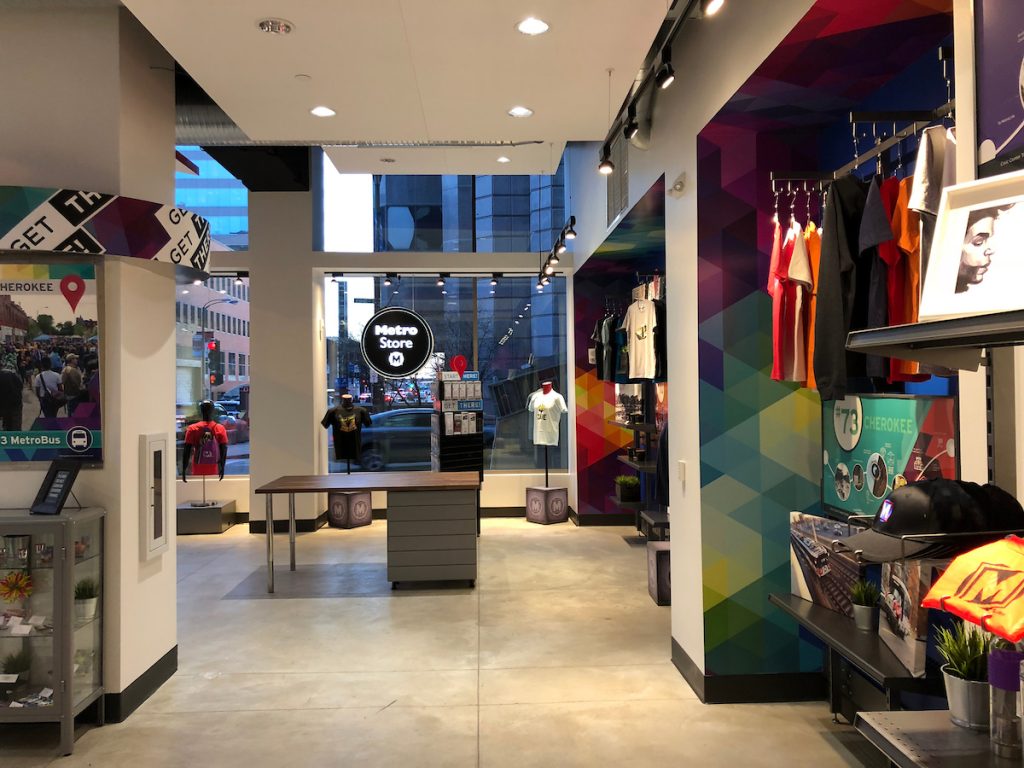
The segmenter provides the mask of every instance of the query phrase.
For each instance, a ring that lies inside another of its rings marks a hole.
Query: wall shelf
[[[646,473],[654,473],[656,470],[656,464],[653,462],[638,462],[630,459],[626,456],[621,455],[617,457],[620,462],[633,469],[639,472]]]
[[[850,332],[847,341],[847,349],[856,352],[869,353],[909,360],[954,369],[976,370],[981,365],[985,348],[1024,344],[1024,309],[1010,312],[921,322],[913,324]]]
[[[642,432],[656,434],[660,431],[655,424],[639,423],[630,423],[612,419],[608,420],[608,424],[632,431],[637,432]]]

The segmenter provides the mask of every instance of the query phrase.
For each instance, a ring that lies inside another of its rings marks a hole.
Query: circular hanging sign
[[[413,375],[428,363],[434,351],[434,338],[430,327],[422,317],[409,309],[390,307],[377,312],[367,323],[363,330],[361,347],[364,358],[371,369],[386,378],[403,378]]]

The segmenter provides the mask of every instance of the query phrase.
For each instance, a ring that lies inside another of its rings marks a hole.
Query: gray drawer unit
[[[395,536],[389,530],[388,541],[388,552],[424,550],[471,549],[475,552],[476,546],[476,534],[443,535],[439,536],[424,535],[416,536]]]
[[[388,579],[394,585],[400,582],[466,580],[475,583],[477,572],[477,491],[440,490],[438,491],[388,492]]]
[[[475,524],[477,511],[475,504],[471,505],[443,506],[424,505],[417,507],[388,507],[387,518],[390,522],[442,521],[461,520],[469,520],[473,521],[475,532]]]
[[[393,566],[444,565],[474,565],[476,561],[476,553],[475,549],[425,550],[399,551],[389,551],[388,560],[389,564]]]
[[[406,521],[389,519],[388,524],[389,533],[394,536],[420,536],[465,535],[476,535],[476,519],[471,519],[445,520],[428,520]]]
[[[438,581],[444,581],[467,580],[471,582],[475,582],[477,567],[475,563],[471,565],[395,566],[388,566],[388,580],[392,582],[393,586],[399,582]]]
[[[389,509],[396,507],[445,506],[454,505],[476,507],[477,499],[477,490],[425,490],[423,491],[389,491],[387,503]]]

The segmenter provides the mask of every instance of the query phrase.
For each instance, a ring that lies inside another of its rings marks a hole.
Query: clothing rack
[[[911,124],[899,131],[895,131],[891,137],[880,141],[870,149],[855,156],[852,161],[832,172],[793,172],[771,173],[772,192],[781,191],[776,184],[798,182],[819,182],[819,189],[827,183],[850,173],[865,163],[880,156],[910,136],[915,135],[934,122],[945,118],[955,113],[955,100],[951,100],[934,111],[874,112],[850,112],[850,123],[853,128],[860,123],[891,123],[910,121]]]

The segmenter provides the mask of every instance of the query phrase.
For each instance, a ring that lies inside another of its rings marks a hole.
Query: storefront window
[[[449,277],[441,288],[435,276],[395,277],[388,286],[380,276],[326,278],[325,287],[327,342],[328,397],[332,406],[346,393],[371,413],[372,426],[362,429],[362,470],[430,470],[431,413],[435,407],[432,386],[438,368],[448,369],[448,362],[458,353],[468,358],[470,369],[480,371],[484,397],[484,466],[486,471],[544,469],[544,450],[534,448],[526,398],[547,380],[563,393],[568,385],[566,362],[566,302],[564,278],[554,278],[541,294],[536,291],[536,277],[502,277],[494,287],[489,277]],[[413,378],[395,380],[382,379],[369,369],[360,350],[360,337],[368,319],[386,305],[410,308],[424,317],[435,335],[435,361]],[[564,439],[548,455],[551,468],[567,468],[567,445]],[[345,463],[335,460],[331,449],[330,471],[344,471]]]
[[[213,401],[216,420],[224,426],[229,440],[226,475],[249,475],[249,372],[250,360],[248,327],[249,313],[249,279],[215,275],[200,285],[179,286],[176,301],[176,435],[179,468],[185,428],[199,418],[199,404],[206,399]]]
[[[323,197],[324,215],[323,246],[326,251],[346,252],[393,251],[432,252],[545,252],[557,238],[565,221],[564,168],[561,164],[553,175],[340,175],[325,154],[323,158]]]

